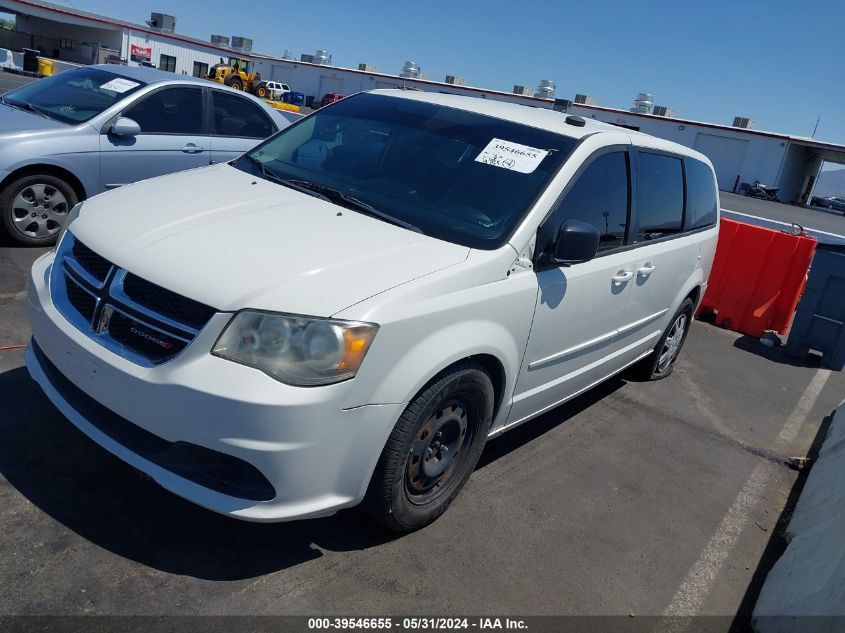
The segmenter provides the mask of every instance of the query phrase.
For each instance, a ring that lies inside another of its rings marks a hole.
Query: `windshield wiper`
[[[328,196],[324,195],[320,192],[314,190],[300,185],[297,181],[291,181],[280,176],[271,170],[259,160],[249,154],[245,154],[244,158],[257,167],[265,178],[272,181],[310,196],[315,197],[329,202],[333,201]]]
[[[47,113],[30,103],[26,102],[9,101],[4,96],[0,97],[0,102],[11,107],[22,110],[33,112],[49,119],[53,119]]]
[[[414,225],[381,210],[371,204],[357,198],[339,190],[321,184],[308,181],[298,180],[288,180],[287,183],[322,194],[323,197],[352,209],[412,231],[419,233],[423,233],[421,229]]]

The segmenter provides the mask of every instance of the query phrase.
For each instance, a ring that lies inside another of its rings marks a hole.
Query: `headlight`
[[[281,382],[301,386],[325,385],[342,381],[355,376],[379,327],[374,324],[247,310],[235,314],[211,350],[213,355],[260,369]]]
[[[64,220],[58,234],[55,246],[57,250],[71,222],[75,220],[79,216],[83,203],[81,202],[74,205]]]

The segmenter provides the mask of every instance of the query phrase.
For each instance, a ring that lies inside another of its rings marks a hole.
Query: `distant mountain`
[[[814,196],[822,197],[839,196],[845,196],[845,169],[839,169],[837,170],[825,171],[820,173],[813,192]]]

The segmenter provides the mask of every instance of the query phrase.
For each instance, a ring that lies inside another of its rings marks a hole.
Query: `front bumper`
[[[218,313],[183,353],[168,363],[150,368],[140,366],[108,350],[71,325],[53,306],[49,292],[49,270],[54,255],[48,253],[33,264],[27,309],[35,343],[25,353],[27,369],[56,407],[86,435],[172,492],[192,502],[222,514],[253,521],[277,521],[327,515],[360,502],[389,433],[405,404],[372,405],[343,409],[351,382],[313,388],[292,387],[275,381],[259,371],[209,355],[208,351],[230,316]],[[237,494],[238,482],[228,488],[219,482],[234,473],[248,473],[269,483],[269,494]],[[178,461],[185,451],[171,451],[175,447],[201,447],[190,454],[191,469]],[[102,416],[115,423],[105,426]],[[216,471],[203,474],[203,467]]]

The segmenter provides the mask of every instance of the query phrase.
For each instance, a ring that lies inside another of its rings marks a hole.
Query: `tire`
[[[254,93],[257,97],[262,98],[268,98],[268,90],[265,84],[261,83],[256,86]]]
[[[78,201],[77,195],[73,188],[63,180],[54,176],[45,174],[31,174],[15,180],[7,185],[0,193],[0,209],[3,227],[10,238],[19,244],[30,246],[48,246],[54,243],[63,222],[69,212]]]
[[[240,78],[236,77],[235,77],[230,81],[229,86],[232,88],[236,90],[242,91],[243,89],[243,84]]]
[[[672,318],[651,354],[630,368],[627,373],[628,377],[636,381],[650,381],[659,380],[667,377],[671,374],[676,360],[684,343],[692,322],[694,305],[692,299],[686,298]],[[681,329],[679,334],[674,328],[679,325]],[[673,343],[670,339],[674,339]]]
[[[476,363],[462,362],[437,376],[411,401],[397,422],[383,450],[360,508],[375,521],[396,532],[408,532],[424,527],[443,514],[469,478],[481,455],[492,420],[494,401],[494,390],[489,375]]]

